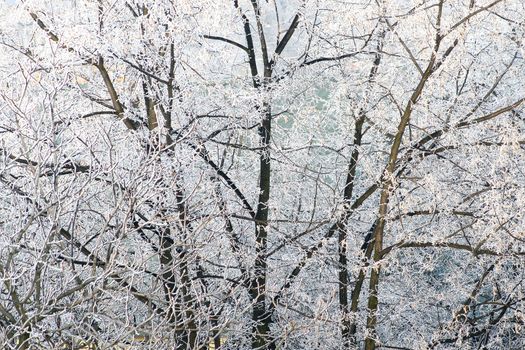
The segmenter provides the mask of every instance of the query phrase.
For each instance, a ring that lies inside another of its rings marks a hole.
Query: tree
[[[27,0],[2,12],[0,71],[1,194],[0,305],[1,342],[4,348],[135,348],[222,349],[383,348],[412,349],[455,348],[491,349],[524,347],[524,166],[523,79],[524,5],[515,0],[383,1],[358,2],[322,1],[63,1]]]

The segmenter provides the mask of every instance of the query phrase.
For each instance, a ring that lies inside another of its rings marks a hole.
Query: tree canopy
[[[520,0],[178,0],[20,0],[15,3],[0,3],[0,348],[13,349],[520,349],[525,347],[525,3]]]

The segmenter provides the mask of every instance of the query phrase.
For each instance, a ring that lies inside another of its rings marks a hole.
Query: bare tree
[[[525,145],[523,107],[525,101],[523,52],[525,7],[519,0],[368,1],[364,2],[248,0],[216,1],[60,1],[29,0],[1,6],[0,49],[0,343],[7,349],[155,348],[160,349],[449,349],[517,349],[524,346],[524,263]]]

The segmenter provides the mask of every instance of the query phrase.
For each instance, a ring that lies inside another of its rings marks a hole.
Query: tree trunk
[[[265,104],[263,108],[264,117],[261,125],[259,131],[262,140],[263,148],[260,158],[259,196],[258,201],[257,211],[255,219],[256,231],[256,253],[255,266],[254,270],[255,274],[250,285],[250,293],[253,305],[252,321],[254,322],[253,333],[252,348],[257,349],[274,349],[273,341],[270,338],[270,324],[273,322],[267,309],[266,300],[267,254],[268,215],[269,211],[268,204],[270,196],[270,181],[271,173],[270,152],[269,148],[271,132],[271,110],[269,105]]]

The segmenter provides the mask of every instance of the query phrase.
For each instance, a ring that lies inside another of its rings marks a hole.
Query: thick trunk
[[[351,294],[351,306],[348,305],[348,270],[346,252],[346,244],[347,234],[346,230],[340,230],[339,237],[339,264],[340,268],[339,275],[339,297],[340,309],[343,316],[342,323],[342,335],[344,348],[349,348],[355,344],[356,324],[354,318],[357,311],[358,301],[365,275],[363,269],[360,270],[357,281]],[[363,126],[366,118],[364,110],[362,108],[356,123],[354,135],[354,147],[348,171],[344,195],[345,204],[349,205],[352,198],[357,165],[359,158],[359,147],[361,146],[363,134]],[[377,46],[377,50],[371,70],[370,70],[368,82],[371,83],[374,79],[377,73],[381,60],[381,54],[384,37],[386,32],[382,30]],[[367,238],[364,244],[365,255],[366,259],[370,258],[371,253],[371,249]],[[348,211],[348,215],[352,214]]]
[[[348,280],[347,241],[347,231],[346,224],[350,211],[346,210],[348,214],[343,216],[339,230],[338,242],[339,264],[338,278],[339,286],[339,306],[342,318],[341,329],[344,347],[347,348],[351,345],[351,318],[348,301]],[[359,156],[359,148],[361,144],[362,134],[362,128],[365,120],[364,115],[361,115],[356,123],[354,135],[354,148],[352,152],[351,159],[348,169],[344,192],[344,198],[345,206],[350,206],[352,197],[357,164]]]
[[[253,329],[252,348],[257,349],[272,349],[274,346],[270,334],[270,325],[272,321],[266,303],[267,248],[268,222],[268,217],[269,211],[268,204],[270,196],[270,181],[271,173],[270,152],[269,148],[271,131],[271,110],[269,105],[264,105],[263,110],[264,116],[259,131],[262,140],[263,148],[260,158],[259,194],[256,218],[256,256],[254,270],[255,273],[250,285],[250,294],[253,305],[252,320],[254,324]]]
[[[388,212],[388,206],[394,183],[393,178],[401,144],[407,125],[409,124],[414,106],[420,97],[429,78],[435,69],[436,57],[442,38],[441,33],[439,32],[444,1],[440,0],[438,7],[438,12],[436,25],[437,31],[435,39],[434,49],[427,66],[419,82],[409,100],[406,106],[398,126],[390,151],[387,165],[382,176],[381,194],[379,203],[378,218],[379,221],[374,233],[374,268],[372,269],[369,286],[367,329],[367,336],[365,340],[365,350],[374,350],[376,347],[376,333],[380,271],[380,261],[382,257],[383,242],[385,225],[385,219]]]

